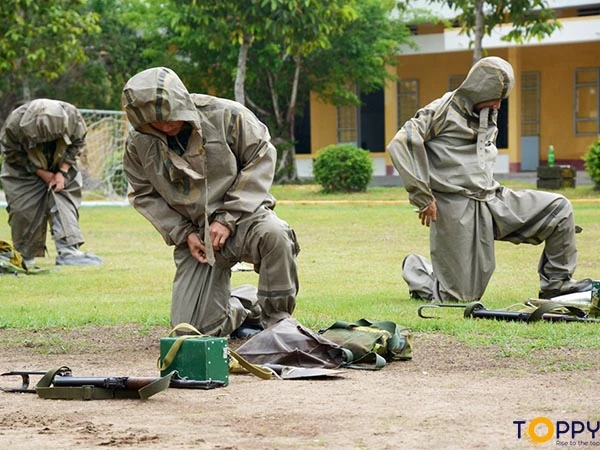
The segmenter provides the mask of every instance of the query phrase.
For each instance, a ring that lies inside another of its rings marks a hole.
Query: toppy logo
[[[600,441],[595,440],[600,437],[600,421],[559,420],[553,421],[544,416],[540,416],[529,421],[523,420],[516,420],[512,422],[517,426],[517,439],[527,438],[536,444],[546,443],[552,439],[556,439],[556,445],[565,446],[579,446],[577,445],[600,447]]]

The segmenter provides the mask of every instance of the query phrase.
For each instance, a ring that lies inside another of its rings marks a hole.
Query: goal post
[[[79,161],[79,167],[83,177],[84,199],[97,200],[126,200],[127,188],[127,183],[123,169],[123,157],[129,125],[125,113],[121,111],[79,109],[85,121],[88,130],[86,138],[86,147]]]

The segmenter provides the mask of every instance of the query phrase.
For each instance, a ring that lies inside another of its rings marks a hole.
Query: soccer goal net
[[[86,140],[86,149],[79,162],[79,167],[83,176],[84,188],[84,199],[97,200],[126,200],[127,183],[123,169],[123,156],[129,124],[124,112],[120,111],[79,109],[88,129]]]

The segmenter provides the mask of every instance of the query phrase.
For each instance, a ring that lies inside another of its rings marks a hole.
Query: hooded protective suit
[[[174,258],[177,269],[174,282],[171,315],[172,326],[186,321],[206,334],[225,336],[236,330],[245,319],[253,317],[261,310],[264,326],[289,316],[293,312],[298,285],[295,257],[299,250],[293,230],[272,211],[276,201],[269,193],[274,174],[276,154],[267,129],[252,112],[236,102],[207,95],[190,94],[178,76],[168,68],[152,68],[139,73],[129,80],[123,89],[123,104],[133,129],[129,135],[124,160],[124,167],[131,189],[129,195],[130,202],[159,232],[167,244],[175,246]],[[210,245],[205,249],[209,264],[201,264],[192,257],[187,244],[188,235],[196,233],[209,243],[208,229],[213,220],[225,225],[232,231],[223,249],[212,254]],[[230,269],[237,261],[252,262],[259,274],[258,309],[251,295],[240,295],[238,291],[230,291]],[[192,130],[181,143],[178,136],[172,138],[150,125],[154,122],[167,122],[184,121]]]
[[[78,212],[81,202],[82,177],[77,168],[77,159],[84,149],[87,130],[84,120],[78,110],[71,104],[56,100],[44,99],[35,99],[17,108],[8,117],[0,133],[0,140],[4,162],[2,166],[1,178],[7,201],[12,238],[14,247],[27,259],[45,255],[47,224],[50,219],[52,236],[55,241],[59,253],[63,250],[73,251],[84,242],[78,223]],[[36,175],[36,169],[42,169],[56,174],[64,162],[70,165],[69,173],[65,178],[65,188],[59,192],[51,191],[41,178]]]
[[[423,211],[435,199],[437,207],[437,221],[431,223],[430,232],[431,264],[421,256],[409,254],[403,262],[403,276],[412,295],[425,299],[471,301],[481,299],[495,268],[494,240],[502,240],[514,243],[545,244],[538,268],[542,292],[567,290],[576,282],[570,278],[575,270],[577,257],[573,212],[569,201],[559,194],[528,190],[516,192],[502,186],[493,178],[493,166],[498,152],[495,143],[497,132],[497,111],[484,108],[476,113],[475,104],[506,98],[514,85],[514,73],[509,63],[499,57],[488,57],[476,62],[458,89],[448,93],[418,111],[398,132],[388,146],[388,151],[408,193],[411,203]]]

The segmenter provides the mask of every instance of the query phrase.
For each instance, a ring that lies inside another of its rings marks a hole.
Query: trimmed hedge
[[[373,172],[373,167],[370,153],[366,150],[359,148],[352,144],[339,144],[328,146],[321,150],[314,161],[313,170],[315,181],[321,185],[325,193],[338,192],[365,192],[371,180]]]
[[[600,138],[596,142],[591,145],[586,153],[583,158],[585,163],[585,167],[587,172],[594,183],[595,190],[600,190]]]

